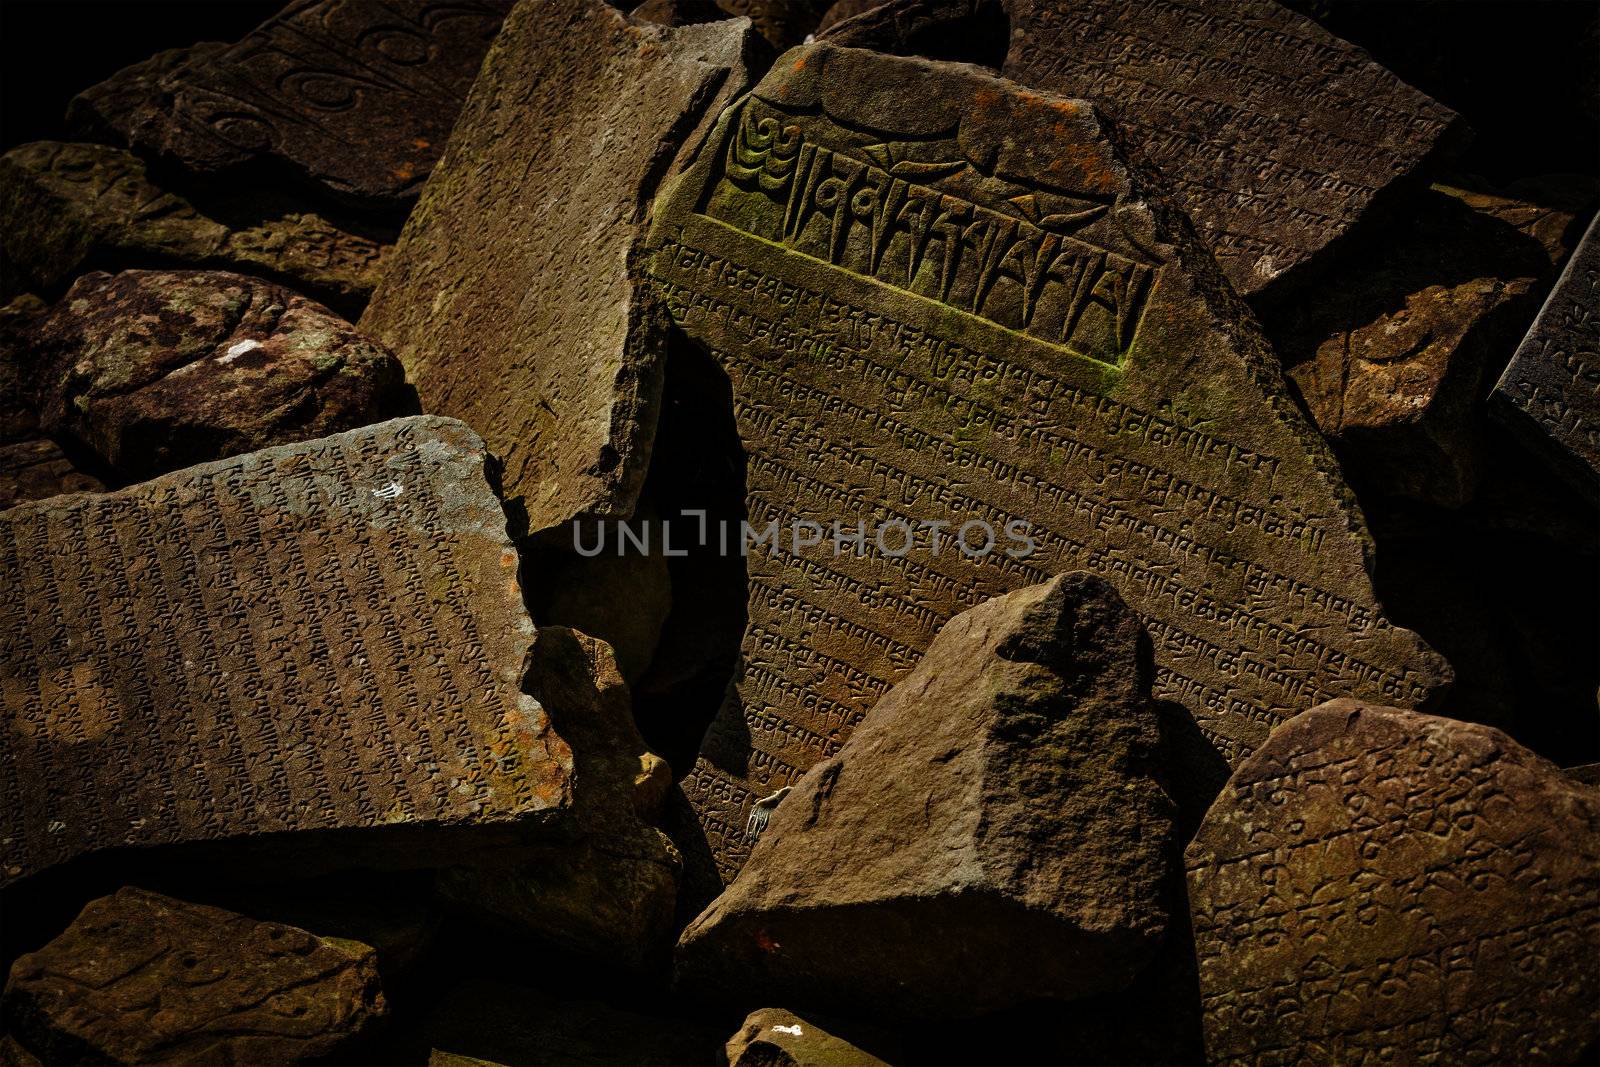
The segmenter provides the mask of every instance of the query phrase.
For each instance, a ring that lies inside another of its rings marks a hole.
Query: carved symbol
[[[745,833],[745,840],[753,845],[768,824],[772,813],[793,787],[785,786],[755,804],[747,822]]]

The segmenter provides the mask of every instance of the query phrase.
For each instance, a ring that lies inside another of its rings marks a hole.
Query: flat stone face
[[[20,286],[47,289],[82,269],[84,264],[150,267],[179,263],[269,272],[319,294],[365,299],[377,282],[386,246],[373,238],[345,230],[314,211],[267,208],[262,218],[231,226],[204,213],[188,199],[160,187],[148,177],[144,162],[128,151],[104,145],[43,141],[21,145],[0,157],[0,246],[23,276]],[[252,200],[272,202],[266,194],[244,194]]]
[[[1344,232],[1391,182],[1405,177],[1460,135],[1458,117],[1379,66],[1368,54],[1271,0],[1243,0],[1219,6],[1173,0],[1090,0],[1065,4],[1046,0],[1008,0],[1012,44],[1001,72],[1011,79],[1042,91],[1091,100],[1116,122],[1132,152],[1156,166],[1211,247],[1234,289],[1248,296],[1302,263]],[[897,0],[866,17],[870,22],[838,27],[837,43],[892,46],[895,30],[926,10],[954,12],[979,6],[976,1]]]
[[[569,803],[571,755],[537,702],[519,691],[534,630],[523,608],[504,513],[486,478],[483,442],[458,421],[421,416],[195,467],[115,493],[61,497],[0,512],[0,662],[4,710],[0,770],[0,885],[97,848],[245,838],[283,832],[387,828],[387,863],[424,863],[422,848],[395,848],[393,834],[465,827],[531,828]],[[358,863],[359,835],[346,835],[339,849]]]
[[[393,346],[427,410],[463,419],[481,430],[505,468],[505,496],[524,501],[533,531],[585,514],[631,515],[648,462],[660,402],[665,315],[655,306],[633,262],[654,184],[698,123],[744,87],[743,54],[752,38],[748,23],[730,21],[672,29],[634,23],[601,0],[553,0],[519,4],[487,59],[447,153],[395,251],[394,264],[361,320],[362,329]]]
[[[1491,398],[1491,409],[1543,449],[1563,472],[1592,497],[1600,497],[1600,220],[1599,216],[1589,226],[1534,323],[1502,375]]]
[[[21,957],[13,967],[5,992],[7,1027],[22,1046],[47,1062],[174,1063],[299,1063],[341,1053],[387,1013],[374,950],[357,942],[324,940],[296,927],[256,920],[218,908],[187,903],[144,890],[127,888],[89,903],[66,931],[39,951]]]
[[[510,0],[435,0],[399,5],[373,0],[298,0],[234,45],[203,43],[187,49],[169,51],[121,71],[73,99],[67,120],[86,139],[113,139],[143,154],[164,157],[202,175],[257,162],[288,170],[335,195],[378,205],[400,205],[416,197],[441,152],[482,58],[510,6]]]
[[[1243,756],[1275,723],[1332,694],[1363,693],[1405,704],[1426,701],[1449,676],[1443,661],[1382,616],[1365,569],[1366,537],[1325,447],[1292,406],[1266,345],[1185,223],[1129,175],[1089,104],[1051,98],[962,67],[816,45],[788,52],[749,98],[727,113],[690,171],[657,202],[652,267],[676,318],[728,372],[745,451],[749,523],[885,528],[884,546],[899,553],[906,538],[893,523],[949,522],[936,555],[926,528],[898,559],[869,544],[869,553],[751,549],[749,620],[736,699],[724,708],[685,787],[727,876],[741,863],[750,806],[838,750],[867,709],[914,665],[943,621],[984,599],[1074,568],[1105,576],[1143,619],[1156,648],[1156,695],[1183,703],[1231,760]],[[969,559],[952,539],[969,520],[989,523],[996,546]],[[1006,526],[1030,521],[1031,556]]]
[[[1168,929],[1165,889],[1176,858],[1173,805],[1154,775],[1160,738],[1140,622],[1104,580],[1074,572],[988,601],[945,624],[916,669],[879,702],[837,756],[812,769],[755,824],[760,836],[738,878],[682,933],[674,975],[684,989],[718,992],[737,1003],[754,997],[842,1012],[862,1003],[889,1017],[949,1019],[1018,1007],[1042,999],[1065,1001],[1125,988],[1152,958]]]
[[[1188,885],[1200,966],[1208,1062],[1217,1064],[1364,1063],[1571,1063],[1600,1031],[1600,789],[1578,783],[1495,729],[1342,699],[1309,711],[1284,726],[1234,772],[1187,852]]]

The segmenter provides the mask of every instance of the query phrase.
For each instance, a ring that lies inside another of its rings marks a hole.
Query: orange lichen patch
[[[410,161],[406,161],[394,167],[391,172],[396,179],[400,181],[410,181],[415,177],[417,170],[416,164]]]
[[[772,952],[780,949],[780,944],[764,929],[758,931],[755,936],[755,940],[758,947],[766,952]]]
[[[426,150],[432,147],[431,142],[425,138],[418,137],[412,140],[413,146],[419,150]]]

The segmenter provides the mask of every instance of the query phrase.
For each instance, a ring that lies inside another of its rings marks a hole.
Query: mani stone
[[[747,21],[670,28],[634,23],[601,0],[524,0],[508,17],[466,105],[444,158],[402,234],[390,268],[360,322],[363,330],[394,348],[427,411],[463,419],[479,429],[504,465],[505,496],[526,506],[531,531],[554,527],[582,514],[629,517],[647,469],[661,399],[666,321],[634,263],[654,185],[681,146],[695,143],[723,105],[748,84],[744,56],[754,40]]]
[[[0,886],[97,848],[202,842],[289,846],[299,864],[421,866],[458,851],[462,836],[489,846],[521,844],[571,805],[573,756],[537,701],[520,690],[533,628],[522,604],[505,516],[490,484],[482,439],[454,419],[415,417],[186,469],[115,493],[61,497],[0,512],[0,665],[5,721],[0,757]]]
[[[59,303],[31,326],[25,354],[38,402],[41,431],[76,441],[130,481],[256,449],[323,436],[400,414],[405,403],[403,370],[392,354],[324,307],[279,285],[232,273],[203,271],[126,271],[115,276],[97,272],[79,278]]]
[[[1362,491],[1414,498],[1454,509],[1472,499],[1482,461],[1481,402],[1493,371],[1515,345],[1537,308],[1538,292],[1548,284],[1571,245],[1562,235],[1575,216],[1560,204],[1547,206],[1438,184],[1412,199],[1405,219],[1388,228],[1332,278],[1316,283],[1317,299],[1293,300],[1262,314],[1264,324],[1312,418],[1337,451],[1350,478]]]
[[[1151,663],[1138,620],[1106,581],[1077,571],[987,602],[946,623],[916,668],[880,701],[837,755],[813,768],[776,807],[737,879],[681,936],[676,963],[682,985],[827,1011],[866,1005],[891,1017],[932,1018],[978,1015],[1042,998],[1067,1000],[1126,987],[1153,957],[1169,925],[1162,888],[1177,859],[1173,803],[1153,775],[1161,736],[1150,691]]]
[[[1390,625],[1374,598],[1367,565],[1371,542],[1325,444],[1291,403],[1269,347],[1188,225],[1122,162],[1091,104],[1045,96],[967,67],[817,44],[786,53],[754,92],[728,111],[692,166],[655,204],[653,271],[681,328],[707,347],[729,376],[746,466],[748,521],[757,535],[814,521],[826,532],[822,546],[794,551],[790,534],[749,546],[749,618],[734,699],[723,707],[684,786],[726,878],[740,865],[751,806],[837,751],[869,707],[912,667],[944,621],[984,599],[1079,568],[1104,576],[1142,617],[1156,650],[1156,696],[1183,704],[1232,763],[1260,742],[1273,724],[1333,695],[1362,695],[1414,706],[1433,699],[1450,669],[1413,634]],[[835,523],[845,539],[865,524],[865,553],[833,538]]]
[[[359,942],[321,938],[296,927],[253,919],[218,908],[188,903],[140,889],[126,888],[90,903],[61,935],[38,951],[20,957],[12,967],[2,1002],[5,1026],[17,1043],[44,1063],[176,1064],[181,1063],[249,1064],[318,1062],[345,1054],[388,1013],[373,949]]]
[[[68,108],[68,124],[81,139],[113,143],[200,176],[257,168],[263,184],[288,175],[308,184],[310,188],[367,206],[395,208],[414,200],[441,152],[482,59],[509,6],[509,0],[465,0],[398,5],[376,0],[297,0],[235,44],[211,42],[165,52],[122,70],[76,97]]]
[[[105,487],[93,476],[78,469],[53,441],[46,439],[36,439],[9,444],[0,444],[0,510],[25,502],[68,493],[100,491]]]
[[[1314,708],[1281,727],[1235,771],[1187,852],[1189,894],[1198,954],[1208,1060],[1211,1064],[1571,1063],[1600,1033],[1600,789],[1566,779],[1560,770],[1492,728],[1349,700],[1337,700]]]
[[[1592,499],[1600,498],[1600,219],[1598,215],[1588,228],[1534,322],[1494,388],[1490,410],[1544,453],[1558,470]]]
[[[437,882],[441,893],[463,907],[511,924],[570,951],[638,967],[667,953],[682,860],[669,838],[655,827],[672,775],[666,763],[647,749],[634,723],[630,695],[609,645],[565,627],[542,626],[531,651],[525,687],[549,713],[553,730],[573,747],[575,783],[569,819],[576,829],[575,840],[560,842],[539,855],[496,864],[490,855],[477,865],[444,871]]]
[[[17,277],[5,280],[12,289],[48,289],[89,267],[206,266],[267,273],[329,298],[363,302],[377,283],[386,247],[374,238],[344,229],[315,212],[280,204],[244,222],[227,222],[227,212],[204,212],[182,196],[159,187],[147,177],[145,163],[128,151],[107,146],[44,141],[22,145],[0,157],[0,247]]]
[[[1329,34],[1311,20],[1271,0],[1194,5],[1177,0],[1006,0],[1011,42],[1001,73],[1039,91],[1091,100],[1116,124],[1136,157],[1155,166],[1208,243],[1236,291],[1251,296],[1306,261],[1345,232],[1390,185],[1428,168],[1466,137],[1459,116],[1398,79],[1359,48]],[[979,21],[989,0],[894,0],[833,28],[826,39],[838,44],[896,50],[904,26],[959,19]]]

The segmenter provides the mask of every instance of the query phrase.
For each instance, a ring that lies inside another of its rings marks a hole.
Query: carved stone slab
[[[485,476],[483,442],[455,420],[420,416],[194,467],[116,493],[61,497],[0,512],[0,685],[5,719],[0,738],[0,886],[89,850],[311,831],[387,828],[380,837],[388,863],[422,862],[419,848],[394,848],[394,835],[466,827],[532,828],[570,802],[571,753],[536,700],[519,691],[533,630],[522,604],[504,514]],[[357,861],[358,839],[346,835],[340,849]]]
[[[1600,791],[1567,779],[1560,770],[1492,728],[1342,699],[1311,710],[1285,725],[1234,772],[1187,851],[1188,879],[1203,998],[1208,1062],[1215,1064],[1372,1063],[1571,1063],[1600,1033]]]
[[[188,903],[141,889],[127,888],[89,903],[67,930],[40,950],[18,959],[5,989],[5,1017],[13,1037],[45,1062],[166,1063],[300,1063],[351,1052],[351,1044],[387,1014],[374,949],[353,940],[325,940],[296,927],[260,921],[218,908]]]
[[[601,0],[529,0],[514,10],[489,56],[434,180],[403,232],[390,269],[360,323],[399,354],[426,410],[464,419],[481,430],[504,466],[507,499],[522,498],[535,532],[585,513],[630,516],[647,466],[660,402],[665,315],[651,304],[646,283],[632,267],[649,197],[674,152],[747,83],[742,56],[754,36],[746,21],[671,28],[635,23]]]
[[[737,700],[722,711],[686,788],[727,875],[739,865],[750,806],[838,750],[856,722],[914,664],[943,621],[984,599],[1073,568],[1105,576],[1144,619],[1157,652],[1156,695],[1184,703],[1232,760],[1249,751],[1275,723],[1331,695],[1358,693],[1414,705],[1430,699],[1449,671],[1416,637],[1385,620],[1365,569],[1368,540],[1325,447],[1288,400],[1270,351],[1185,222],[1129,174],[1089,104],[1046,97],[972,69],[819,44],[788,52],[750,96],[726,113],[690,171],[657,201],[653,267],[675,317],[728,371],[744,448],[751,525],[950,522],[937,555],[925,533],[905,555],[751,550],[749,620]],[[969,558],[951,539],[965,521],[987,521],[1001,541],[989,554]],[[1018,559],[1002,531],[1011,520],[1029,520],[1037,552]],[[905,537],[890,526],[884,544],[898,552]]]
[[[1535,321],[1498,382],[1491,399],[1491,409],[1535,443],[1587,494],[1600,499],[1600,218],[1591,223]]]
[[[1131,151],[1158,167],[1239,293],[1252,294],[1312,256],[1346,230],[1385,188],[1453,147],[1462,135],[1460,118],[1375,63],[1368,54],[1272,0],[1208,4],[1182,0],[1006,0],[1012,38],[1002,71],[1007,77],[1047,92],[1089,99],[1115,120]],[[893,48],[897,28],[926,12],[934,19],[970,14],[982,0],[893,0],[829,31],[838,43]]]
[[[286,167],[333,194],[381,205],[399,205],[415,197],[441,152],[483,56],[510,6],[510,0],[427,0],[402,5],[375,0],[297,0],[236,44],[207,43],[164,53],[123,70],[73,99],[68,122],[87,139],[113,139],[143,154],[164,157],[202,175],[258,161]]]

